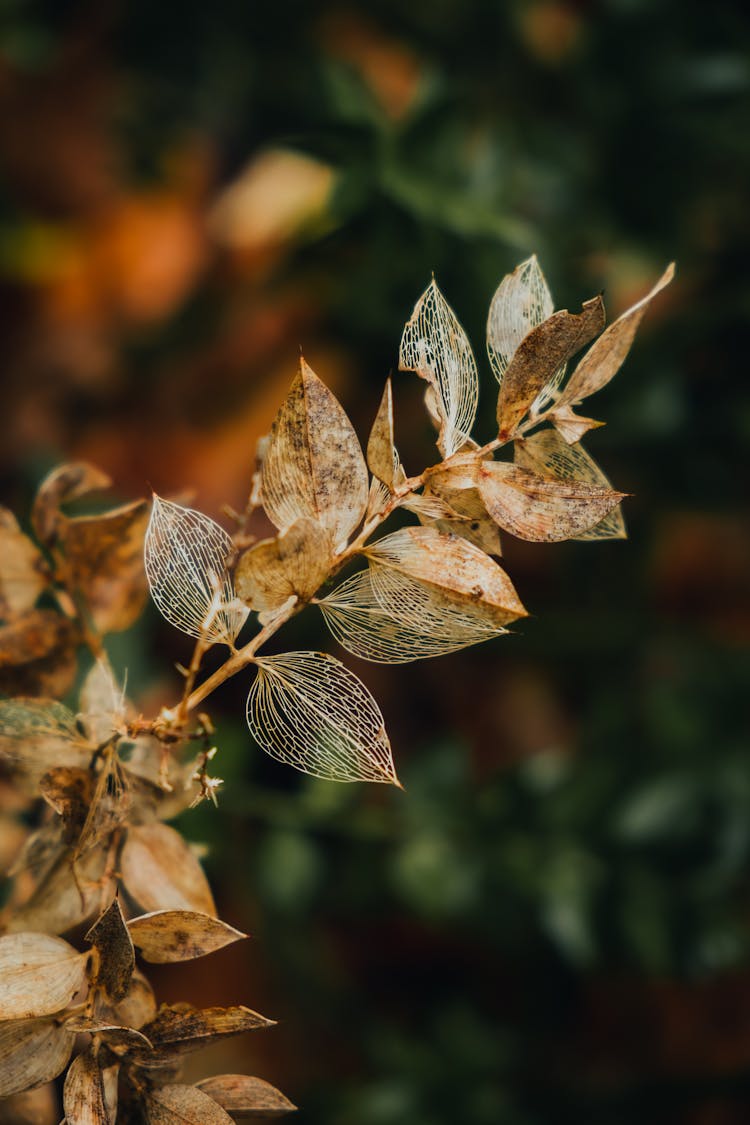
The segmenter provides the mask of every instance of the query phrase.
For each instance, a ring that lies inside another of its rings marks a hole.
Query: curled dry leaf
[[[209,954],[247,937],[244,933],[209,915],[187,910],[161,910],[132,919],[127,924],[133,942],[139,949],[145,960],[154,963],[163,963],[195,959]]]
[[[77,633],[75,626],[69,619],[51,609],[33,609],[22,615],[16,617],[0,628],[0,693],[17,696],[64,695],[72,685],[77,671],[76,653]]]
[[[216,916],[216,909],[207,879],[196,857],[182,837],[172,828],[159,822],[130,827],[121,856],[121,874],[124,886],[129,896],[148,912],[169,909],[186,909]]]
[[[213,1042],[249,1031],[273,1026],[274,1022],[244,1006],[198,1009],[186,1004],[172,1006],[162,1005],[153,1021],[143,1027],[142,1031],[153,1045],[153,1052],[133,1052],[139,1065],[151,1068],[161,1067],[184,1055],[200,1049]]]
[[[87,954],[81,954],[65,941],[49,934],[20,932],[0,937],[0,1020],[30,1019],[55,1013],[65,1008],[86,981]]]
[[[65,522],[65,518],[60,512],[60,506],[95,492],[106,490],[111,486],[111,478],[93,465],[83,462],[62,464],[52,471],[42,483],[37,493],[32,510],[32,524],[40,542],[46,546],[51,546],[56,542],[61,523]]]
[[[262,494],[265,511],[275,526],[284,531],[302,517],[308,517],[323,525],[330,532],[334,548],[338,549],[360,522],[365,513],[368,496],[368,473],[356,433],[339,402],[302,358],[299,371],[273,425],[262,468]]]
[[[413,371],[430,384],[434,391],[432,402],[440,418],[439,448],[446,458],[459,450],[472,432],[478,401],[478,380],[476,363],[466,334],[433,278],[430,284],[417,302],[402,335],[399,356],[399,369]]]
[[[480,492],[489,512],[499,525],[521,539],[537,542],[558,542],[577,537],[594,527],[622,500],[625,494],[603,487],[566,479],[544,477],[507,462],[482,462],[478,468]]]
[[[145,540],[145,568],[152,597],[158,609],[168,621],[183,632],[211,643],[232,643],[247,617],[247,610],[237,604],[233,587],[226,568],[226,561],[232,549],[232,541],[223,528],[202,513],[155,496]]]
[[[148,1125],[233,1125],[232,1119],[220,1105],[197,1087],[181,1085],[165,1085],[152,1090],[146,1098],[146,1114]]]
[[[0,619],[7,619],[32,609],[47,583],[44,561],[38,549],[28,537],[22,533],[14,516],[8,509],[0,507]]]
[[[577,481],[607,489],[611,488],[610,482],[591,456],[578,444],[569,444],[554,430],[544,430],[514,445],[515,462],[522,468],[528,469],[541,475],[558,479]],[[598,524],[574,538],[586,541],[601,539],[618,539],[627,538],[621,507],[618,503]]]
[[[674,276],[675,266],[671,263],[649,293],[610,325],[576,367],[558,399],[558,406],[570,405],[598,391],[614,377],[627,356],[640,323],[651,301],[670,283]]]
[[[520,421],[529,410],[540,392],[548,386],[562,366],[603,329],[605,319],[604,306],[600,296],[584,303],[580,314],[572,314],[566,310],[558,311],[531,331],[519,344],[504,374],[497,402],[497,418],[500,437],[505,439],[512,435]]]
[[[324,779],[345,782],[368,781],[398,784],[393,765],[390,743],[386,734],[382,715],[374,699],[363,683],[339,661],[327,654],[316,652],[292,652],[256,660],[258,672],[247,699],[247,721],[253,737],[269,755],[304,772]]]
[[[0,1022],[0,1097],[4,1098],[20,1092],[38,1087],[56,1078],[65,1069],[73,1049],[74,1036],[51,1018]]]
[[[122,913],[118,898],[115,898],[86,934],[86,940],[92,944],[98,955],[94,978],[95,982],[101,986],[109,998],[116,1002],[124,999],[128,992],[135,965],[135,955],[131,936]]]
[[[369,437],[367,448],[367,463],[373,475],[390,490],[394,483],[394,476],[400,464],[394,441],[394,432],[392,390],[390,375],[386,381],[382,398]]]
[[[253,609],[265,612],[277,609],[294,596],[302,600],[308,600],[326,579],[331,568],[332,548],[330,533],[322,524],[307,516],[298,520],[274,539],[265,540],[255,545],[241,555],[235,570],[235,584],[238,596]]]
[[[509,578],[502,568],[478,548],[464,539],[426,527],[403,528],[369,546],[363,551],[371,562],[371,578],[375,595],[388,612],[398,613],[403,621],[424,629],[425,613],[438,620],[446,618],[446,628],[467,628],[478,640],[500,631],[511,622],[527,614]]]
[[[197,1088],[205,1092],[233,1117],[248,1118],[274,1118],[296,1110],[296,1106],[287,1099],[279,1090],[260,1078],[235,1074],[226,1074],[205,1079],[196,1084]]]
[[[69,1032],[81,1033],[99,1036],[115,1054],[122,1054],[137,1048],[141,1050],[152,1050],[152,1045],[148,1038],[139,1031],[132,1027],[120,1024],[114,1024],[103,1018],[91,1017],[83,1015],[77,1015],[66,1020],[64,1026]]]
[[[63,1097],[66,1125],[111,1125],[108,1109],[106,1104],[102,1072],[98,1061],[90,1048],[76,1057],[68,1070],[64,1084]]]
[[[601,427],[605,424],[597,420],[579,415],[568,405],[559,406],[549,414],[549,419],[563,439],[569,444],[573,444],[579,441],[589,430]]]

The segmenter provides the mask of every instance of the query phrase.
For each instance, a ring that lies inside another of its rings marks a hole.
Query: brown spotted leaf
[[[232,1119],[220,1105],[197,1087],[181,1085],[165,1085],[152,1090],[145,1100],[147,1125],[233,1125]]]
[[[331,534],[322,524],[306,516],[298,520],[275,538],[262,541],[244,552],[237,563],[234,578],[238,596],[253,609],[265,612],[277,609],[293,596],[305,601],[312,596],[329,575],[332,556]]]
[[[66,1020],[64,1025],[67,1030],[78,1034],[82,1033],[99,1036],[115,1054],[120,1055],[131,1051],[136,1048],[140,1051],[148,1051],[152,1049],[152,1045],[147,1037],[133,1027],[109,1022],[106,1018],[100,1018],[83,1015],[77,1015]]]
[[[275,1118],[296,1110],[296,1106],[292,1103],[277,1089],[261,1078],[237,1074],[226,1074],[205,1079],[197,1084],[197,1088],[205,1092],[235,1118]]]
[[[148,912],[167,909],[186,909],[216,916],[216,909],[207,879],[196,857],[179,833],[170,827],[160,823],[151,823],[130,827],[121,857],[121,875],[127,894]]]
[[[209,915],[187,910],[161,910],[132,919],[127,923],[130,936],[145,960],[154,963],[163,963],[195,959],[209,954],[247,937],[244,933]]]
[[[155,1019],[141,1029],[153,1045],[153,1052],[133,1053],[140,1066],[159,1067],[173,1060],[217,1041],[249,1031],[273,1026],[274,1022],[244,1006],[220,1007],[197,1009],[187,1004],[172,1005],[162,1005],[158,1011]]]
[[[390,375],[386,382],[381,402],[369,436],[367,448],[367,463],[373,475],[390,490],[394,483],[394,475],[399,465],[399,458],[394,443],[394,432],[392,390]]]
[[[20,1092],[40,1086],[56,1078],[65,1068],[72,1052],[75,1036],[50,1019],[0,1021],[0,1099]]]
[[[61,524],[67,519],[60,512],[60,506],[92,493],[108,489],[112,483],[109,476],[92,465],[82,462],[64,464],[54,469],[43,481],[37,493],[32,510],[32,523],[40,542],[49,547],[56,543]]]
[[[500,437],[504,439],[512,435],[521,420],[530,408],[540,391],[547,386],[558,370],[604,328],[604,306],[600,296],[584,303],[581,314],[571,314],[566,309],[555,313],[528,334],[518,346],[505,372],[498,397],[497,416]]]
[[[8,509],[0,507],[0,619],[6,619],[32,609],[47,583],[44,561],[39,551],[29,538],[22,533],[14,516]]]
[[[65,695],[74,681],[77,669],[76,648],[78,640],[76,627],[69,619],[52,609],[33,609],[0,627],[0,694],[19,696]]]
[[[368,478],[367,469],[355,431],[338,401],[302,358],[299,371],[273,425],[263,464],[262,475],[263,504],[267,514],[276,527],[283,531],[302,517],[311,517],[330,531],[334,549],[338,549],[360,522],[366,510],[368,495]]]
[[[479,469],[479,489],[488,511],[501,527],[521,539],[538,542],[556,542],[574,538],[596,526],[625,496],[608,488],[574,481],[544,477],[506,462],[483,462]]]
[[[95,972],[95,981],[102,987],[109,998],[115,1002],[123,1000],[127,994],[135,965],[135,955],[130,933],[122,913],[118,898],[115,898],[110,905],[100,916],[86,934],[86,940],[92,944],[98,955],[98,965]]]
[[[63,1097],[66,1125],[112,1125],[105,1099],[102,1072],[98,1061],[90,1048],[76,1057],[68,1070],[64,1084]]]
[[[612,379],[623,363],[629,351],[640,323],[651,302],[671,281],[674,275],[674,263],[672,263],[647,295],[629,309],[610,325],[579,363],[571,375],[558,400],[558,406],[571,405],[598,391]]]
[[[476,486],[475,460],[471,465],[452,466],[443,470],[429,474],[425,487],[425,494],[439,496],[454,513],[440,518],[434,521],[435,530],[461,536],[487,554],[501,556],[502,550],[499,528],[489,515]],[[420,515],[420,522],[425,522]]]
[[[68,942],[49,934],[21,932],[0,937],[0,1020],[30,1019],[56,1013],[67,1006],[86,980],[87,955],[78,953]]]

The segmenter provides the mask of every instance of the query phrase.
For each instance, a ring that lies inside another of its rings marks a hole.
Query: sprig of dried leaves
[[[245,937],[218,917],[210,888],[193,850],[166,821],[196,801],[215,798],[220,781],[207,772],[215,753],[210,719],[197,708],[228,677],[253,666],[246,717],[254,740],[272,756],[302,771],[332,780],[398,783],[382,713],[365,684],[336,658],[321,652],[260,653],[289,617],[314,604],[342,648],[366,660],[393,664],[445,654],[505,633],[526,611],[500,561],[504,532],[534,542],[623,538],[622,498],[580,442],[599,422],[575,413],[576,405],[608,383],[622,364],[647,306],[674,274],[671,266],[646,297],[604,330],[604,302],[596,296],[577,313],[557,312],[535,256],[499,283],[486,324],[489,362],[499,383],[496,436],[482,446],[473,435],[479,391],[478,368],[469,340],[434,280],[416,304],[402,336],[399,365],[424,379],[426,407],[436,426],[441,461],[410,478],[395,447],[392,387],[389,378],[364,452],[340,403],[304,360],[261,450],[247,508],[233,537],[203,513],[154,495],[150,513],[142,501],[96,515],[72,515],[62,509],[110,484],[96,468],[65,464],[42,484],[32,512],[36,544],[7,511],[0,514],[0,688],[0,765],[20,796],[5,821],[33,808],[37,821],[16,858],[0,944],[0,1097],[41,1088],[64,1071],[82,1034],[89,1037],[68,1068],[62,1099],[68,1124],[144,1120],[157,1123],[229,1121],[233,1116],[277,1116],[295,1107],[257,1077],[225,1075],[189,1087],[178,1082],[182,1057],[212,1041],[272,1023],[248,1008],[206,1009],[158,1005],[137,962],[190,961]],[[196,641],[180,701],[151,720],[137,715],[108,667],[103,635],[132,625],[143,605],[147,584],[162,616]],[[85,649],[94,657],[74,710],[63,704]],[[258,542],[246,530],[253,510],[261,504],[278,534]],[[205,651],[218,643],[229,650],[222,666],[198,683]],[[380,526],[399,509],[419,521],[378,537]],[[60,936],[92,920],[82,949]],[[254,614],[258,629],[238,648],[238,636]],[[593,340],[591,347],[565,379],[573,359]],[[354,572],[331,585],[348,564]]]

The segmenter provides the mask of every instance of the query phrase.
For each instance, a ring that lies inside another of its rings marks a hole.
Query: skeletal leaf
[[[577,537],[595,527],[625,496],[608,488],[566,479],[544,477],[509,462],[481,462],[479,469],[479,489],[488,511],[500,526],[521,539],[538,542],[557,542]]]
[[[331,535],[322,524],[306,516],[298,520],[274,539],[265,540],[255,545],[241,555],[235,570],[235,584],[238,596],[254,610],[267,611],[277,609],[292,596],[305,600],[312,596],[329,574],[332,555]]]
[[[0,620],[31,610],[47,583],[44,571],[44,562],[40,552],[28,537],[22,533],[14,516],[8,509],[0,507]]]
[[[226,560],[232,549],[231,539],[221,527],[204,514],[155,496],[145,542],[145,567],[151,594],[158,609],[169,622],[185,633],[212,643],[233,642],[246,618],[247,610],[236,603],[233,586],[226,569]]]
[[[64,1008],[83,985],[86,979],[87,955],[79,953],[65,941],[49,934],[20,932],[0,937],[0,1020],[30,1019],[55,1013]]]
[[[14,932],[31,931],[41,931],[47,933],[60,933],[82,923],[92,916],[97,908],[102,892],[107,889],[105,876],[106,862],[106,851],[102,848],[92,848],[78,861],[73,863],[69,852],[62,853],[52,866],[42,874],[33,892],[27,901],[9,917],[7,929]]]
[[[117,684],[112,670],[106,657],[101,657],[95,661],[85,679],[80,693],[79,702],[84,724],[91,740],[97,745],[109,740],[116,731],[122,730],[127,715],[128,707],[123,691]]]
[[[501,438],[509,437],[532,405],[540,392],[547,386],[564,364],[601,331],[604,325],[604,307],[600,296],[584,303],[580,314],[571,314],[566,309],[555,313],[528,334],[518,346],[503,376],[497,403],[497,420]]]
[[[247,937],[244,933],[209,915],[187,910],[161,910],[129,920],[128,927],[133,943],[138,947],[145,960],[154,963],[162,963],[197,959]]]
[[[537,474],[562,480],[577,481],[604,488],[611,488],[610,482],[591,456],[578,444],[569,444],[554,430],[543,430],[514,445],[514,456],[516,464]],[[598,524],[574,538],[581,540],[618,539],[627,538],[621,507],[618,503]]]
[[[439,447],[445,458],[455,453],[470,436],[475,418],[478,399],[478,378],[475,360],[466,334],[433,278],[430,284],[417,302],[402,335],[399,357],[400,370],[412,371],[428,382],[434,391],[433,404],[440,418]]]
[[[562,438],[569,444],[573,444],[579,441],[589,430],[601,427],[604,423],[579,415],[568,405],[562,405],[549,414],[549,418]]]
[[[77,630],[73,622],[53,609],[33,609],[12,619],[0,628],[0,694],[30,696],[64,695],[73,683],[77,669],[75,647],[78,642]]]
[[[360,522],[366,510],[368,494],[368,476],[365,461],[354,429],[339,402],[302,358],[299,371],[273,425],[262,468],[262,492],[265,511],[276,527],[284,531],[302,517],[310,517],[328,529],[336,550]]]
[[[196,1087],[208,1095],[233,1117],[248,1118],[275,1118],[296,1110],[295,1106],[277,1089],[262,1079],[244,1075],[229,1074],[207,1078],[198,1083]]]
[[[386,734],[382,715],[374,699],[363,683],[339,661],[327,654],[315,652],[292,652],[257,660],[258,671],[247,700],[247,721],[253,737],[269,755],[306,773],[325,779],[345,782],[368,781],[398,784],[393,765],[390,743]]]
[[[362,659],[378,663],[402,663],[447,654],[497,635],[501,630],[490,628],[479,615],[475,620],[469,611],[464,617],[452,607],[447,607],[439,596],[431,597],[430,592],[408,578],[396,574],[394,583],[381,584],[378,598],[373,588],[372,568],[353,575],[318,604],[333,636],[346,650]],[[405,598],[420,602],[419,625],[411,614],[407,621],[401,613]],[[398,587],[395,596],[389,597],[393,584]]]
[[[207,879],[197,859],[179,833],[161,822],[130,826],[121,857],[121,873],[126,892],[147,912],[169,909],[186,909],[216,916],[216,909]]]
[[[503,376],[520,343],[532,329],[537,327],[552,315],[554,307],[550,292],[536,256],[521,262],[511,274],[505,276],[496,290],[490,305],[487,326],[487,349],[491,365],[498,382],[502,383]],[[530,408],[532,414],[539,412],[553,396],[556,389],[563,377],[565,368],[564,363],[540,391]]]
[[[76,1057],[68,1070],[64,1084],[63,1097],[66,1125],[112,1125],[105,1099],[102,1072],[98,1061],[90,1048]]]
[[[135,955],[132,940],[119,903],[119,899],[115,897],[109,907],[105,910],[86,934],[86,940],[92,944],[98,955],[94,980],[104,989],[107,996],[116,1002],[124,999],[128,992],[135,965]]]
[[[446,628],[451,633],[454,626],[474,632],[475,640],[480,631],[487,637],[527,614],[510,580],[501,567],[478,548],[464,539],[440,532],[430,527],[408,527],[400,530],[368,546],[363,553],[376,564],[371,570],[372,585],[376,596],[387,611],[399,614],[403,620],[424,629],[425,613],[438,618],[447,615]]]
[[[578,364],[560,395],[557,405],[562,406],[577,402],[601,389],[614,377],[627,356],[642,318],[651,302],[671,281],[674,275],[674,263],[672,263],[647,295],[629,309],[610,325]]]
[[[197,1087],[182,1085],[165,1085],[152,1089],[146,1099],[146,1117],[148,1125],[233,1125],[232,1119],[218,1103]]]
[[[65,1068],[72,1052],[75,1037],[51,1019],[11,1020],[0,1023],[0,1097],[4,1098],[22,1091],[36,1088],[56,1078]]]
[[[379,408],[369,436],[367,448],[367,463],[374,476],[390,489],[394,483],[394,474],[400,462],[394,443],[393,409],[391,377],[387,379]]]
[[[46,546],[51,546],[56,542],[61,524],[67,519],[60,512],[61,505],[98,491],[106,490],[112,483],[108,475],[94,466],[84,462],[77,462],[64,464],[54,469],[45,479],[40,486],[32,508],[32,522],[39,541]]]
[[[161,1005],[155,1018],[141,1029],[153,1045],[153,1051],[133,1053],[139,1065],[147,1067],[160,1067],[181,1056],[202,1048],[210,1043],[252,1030],[273,1026],[274,1022],[244,1006],[221,1008],[196,1009],[186,1003],[173,1006]]]

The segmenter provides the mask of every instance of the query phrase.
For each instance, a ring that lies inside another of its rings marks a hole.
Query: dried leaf
[[[299,371],[274,422],[262,469],[262,492],[265,511],[275,526],[284,531],[302,517],[310,517],[329,529],[335,550],[339,548],[361,521],[366,509],[368,494],[368,473],[357,436],[339,402],[302,358]]]
[[[47,699],[14,698],[0,701],[0,761],[5,761],[12,769],[17,770],[32,784],[37,784],[44,773],[56,766],[87,767],[93,748],[78,731],[74,715],[60,703]]]
[[[128,991],[124,999],[119,1002],[113,1010],[120,1022],[132,1029],[139,1029],[154,1019],[156,1015],[157,1007],[152,987],[147,979],[140,971],[136,970],[132,977]]]
[[[560,480],[572,480],[608,489],[612,487],[609,480],[588,453],[578,444],[568,444],[555,430],[544,430],[514,445],[515,462],[521,467],[537,473],[542,476],[553,477]],[[575,538],[581,540],[618,539],[627,538],[621,507],[619,503],[602,521]]]
[[[566,442],[572,444],[578,442],[589,430],[601,427],[604,423],[590,418],[578,415],[570,406],[562,405],[549,414],[549,419]]]
[[[96,627],[102,633],[126,630],[140,615],[146,600],[147,591],[143,563],[143,549],[148,519],[148,508],[145,501],[139,500],[103,514],[65,519],[58,524],[58,539],[64,553],[71,585],[81,592]]]
[[[88,814],[93,792],[93,778],[90,770],[77,767],[56,767],[44,774],[39,783],[40,794],[61,818],[62,824],[62,841],[67,845],[71,844],[78,836]]]
[[[249,1118],[274,1118],[296,1110],[296,1106],[287,1099],[279,1090],[260,1078],[235,1074],[228,1074],[207,1078],[196,1084],[198,1088],[207,1094],[234,1117]]]
[[[135,955],[130,933],[122,913],[118,898],[115,898],[86,934],[86,939],[98,952],[98,964],[94,978],[96,983],[102,986],[107,996],[116,1002],[124,999],[128,992],[135,965]]]
[[[137,917],[128,921],[128,928],[133,942],[139,949],[145,960],[154,963],[163,963],[196,959],[216,951],[248,936],[244,933],[209,915],[192,911],[180,910],[161,910]]]
[[[77,669],[75,650],[77,635],[75,626],[69,619],[52,609],[33,609],[0,627],[0,694],[29,696],[64,695],[73,683]]]
[[[99,745],[111,738],[114,733],[123,730],[128,708],[123,691],[117,684],[112,670],[105,656],[96,660],[86,677],[82,686],[79,699],[80,709],[85,727],[92,742]]]
[[[255,545],[241,555],[235,570],[235,583],[238,596],[254,610],[267,611],[277,609],[294,596],[307,601],[328,577],[332,556],[331,535],[322,524],[311,518],[305,517],[298,520],[274,539],[265,540]]]
[[[66,1006],[86,981],[87,955],[79,953],[63,939],[48,934],[23,932],[10,934],[0,937],[0,1020],[30,1019],[56,1013]]]
[[[393,407],[391,378],[388,376],[379,408],[370,433],[367,448],[367,463],[373,475],[389,489],[393,488],[395,471],[400,464],[394,441]]]
[[[398,784],[382,715],[373,697],[361,681],[337,660],[325,653],[293,652],[257,660],[258,672],[247,700],[247,719],[252,735],[261,747],[273,757],[313,776],[344,782],[368,781]]]
[[[434,403],[441,421],[438,445],[445,458],[459,450],[471,433],[475,418],[478,399],[478,378],[475,360],[466,334],[433,278],[430,284],[417,302],[402,335],[399,357],[399,369],[415,372],[435,389]]]
[[[216,916],[216,910],[211,891],[205,875],[194,854],[178,832],[160,822],[130,827],[121,857],[121,875],[127,893],[147,912],[169,909],[186,909]]]
[[[180,1085],[165,1085],[152,1090],[146,1099],[146,1116],[148,1125],[233,1125],[232,1119],[213,1099],[196,1087]]]
[[[145,542],[145,566],[152,597],[158,609],[171,624],[189,635],[214,643],[233,643],[247,616],[247,610],[237,604],[231,580],[226,569],[226,560],[232,549],[232,541],[226,532],[210,518],[199,512],[162,499],[155,495]]]
[[[105,1101],[102,1073],[98,1062],[90,1048],[75,1058],[66,1075],[63,1093],[63,1102],[67,1125],[112,1125]]]
[[[650,303],[673,279],[675,266],[671,263],[649,293],[611,324],[582,359],[570,377],[558,400],[559,407],[575,403],[599,390],[613,378],[626,358],[640,323]]]
[[[143,1067],[159,1067],[184,1055],[200,1049],[210,1043],[249,1031],[273,1026],[275,1022],[243,1006],[200,1009],[186,1005],[162,1005],[153,1021],[141,1029],[153,1045],[153,1052],[135,1054],[136,1061]]]
[[[0,1125],[57,1125],[60,1118],[60,1113],[53,1083],[49,1082],[30,1090],[22,1091],[2,1100],[0,1107]]]
[[[98,774],[94,791],[84,824],[79,835],[74,852],[74,858],[81,856],[85,851],[110,835],[113,830],[127,819],[130,811],[130,794],[125,778],[125,772],[113,747],[109,747],[105,755]]]
[[[8,509],[0,507],[0,619],[6,619],[32,609],[47,583],[44,561],[39,551],[29,538],[22,533],[14,516]]]
[[[28,900],[9,917],[7,928],[12,931],[41,931],[47,933],[62,933],[90,918],[97,908],[107,880],[105,876],[106,856],[104,849],[90,849],[77,863],[72,864],[69,852],[63,853],[49,870],[44,873]]]
[[[605,315],[601,296],[584,303],[580,314],[571,314],[566,309],[555,313],[527,335],[518,346],[505,372],[498,397],[497,416],[500,437],[504,440],[511,435],[542,389],[546,387],[563,365],[594,337],[604,326]]]
[[[455,616],[455,628],[474,632],[475,640],[502,631],[511,622],[527,614],[510,580],[500,566],[475,546],[462,538],[442,533],[430,527],[412,527],[402,529],[368,546],[363,553],[376,564],[371,570],[373,589],[377,598],[388,612],[399,613],[403,621],[424,629],[426,612],[440,619],[441,615],[446,616],[446,629],[452,630],[451,618]],[[406,582],[401,581],[393,575],[400,575]]]
[[[73,1049],[74,1036],[50,1019],[8,1021],[0,1023],[0,1097],[5,1097],[40,1086],[54,1079],[65,1069]]]
[[[32,513],[32,524],[40,542],[46,546],[51,546],[56,542],[60,525],[64,519],[59,510],[62,504],[68,503],[94,492],[105,490],[112,484],[109,476],[87,462],[65,464],[54,469],[41,484],[34,502]]]
[[[479,489],[488,511],[500,526],[521,539],[538,542],[556,542],[574,538],[598,524],[626,495],[607,488],[573,481],[543,477],[508,462],[483,462],[479,468]]]
[[[137,1048],[140,1052],[152,1050],[152,1045],[148,1037],[132,1027],[119,1024],[114,1024],[102,1018],[79,1015],[66,1020],[64,1026],[70,1032],[90,1034],[99,1036],[115,1054],[120,1055],[130,1052]]]
[[[445,516],[435,521],[434,526],[436,530],[464,538],[487,554],[502,556],[502,547],[499,529],[488,513],[476,486],[475,464],[474,460],[470,466],[455,466],[429,474],[425,487],[425,494],[435,495],[443,499],[453,512],[453,516]]]
[[[490,305],[487,326],[487,349],[491,365],[498,382],[502,383],[505,372],[519,345],[532,329],[536,328],[552,315],[554,307],[550,292],[536,256],[532,255],[529,259],[521,262],[511,274],[505,276],[496,290]],[[564,374],[565,368],[564,363],[542,388],[531,406],[531,414],[538,413],[552,397]]]

